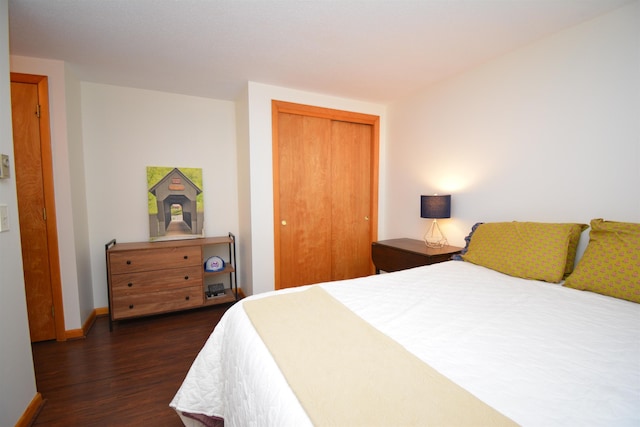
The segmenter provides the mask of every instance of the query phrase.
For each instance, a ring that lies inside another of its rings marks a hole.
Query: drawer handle
[[[189,300],[190,298],[191,297],[187,296],[186,295],[185,300]]]
[[[128,283],[127,285],[128,287],[132,287],[133,285],[133,283]]]
[[[184,258],[185,260],[188,259],[188,255],[185,255]]]
[[[189,279],[189,276],[185,276],[184,279],[187,280]]]
[[[126,263],[128,265],[130,265],[132,263],[131,260],[127,260]]]
[[[129,304],[129,309],[133,309],[134,307],[134,306],[132,303],[130,306]]]

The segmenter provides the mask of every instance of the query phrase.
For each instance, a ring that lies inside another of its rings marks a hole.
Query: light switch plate
[[[8,207],[7,205],[0,205],[0,232],[8,231],[9,229]]]
[[[4,154],[0,154],[0,179],[4,179],[9,178],[10,174],[9,162],[9,158],[8,155]]]

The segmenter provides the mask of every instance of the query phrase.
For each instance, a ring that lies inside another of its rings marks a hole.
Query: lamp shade
[[[447,218],[451,218],[451,195],[421,195],[421,218],[433,218],[431,219]]]

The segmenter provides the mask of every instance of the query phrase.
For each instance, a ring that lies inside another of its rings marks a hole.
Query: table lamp
[[[442,232],[437,222],[438,219],[451,217],[451,195],[434,195],[421,195],[421,218],[429,218],[434,220],[424,236],[424,240],[427,247],[436,248],[441,248],[448,245],[448,241]]]

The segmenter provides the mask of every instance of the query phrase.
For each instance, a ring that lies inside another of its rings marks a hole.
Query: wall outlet
[[[0,205],[0,232],[8,231],[9,229],[8,207],[7,205]]]

